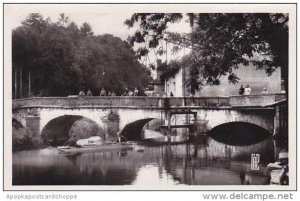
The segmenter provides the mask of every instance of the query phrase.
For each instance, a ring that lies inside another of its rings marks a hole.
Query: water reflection
[[[266,164],[271,160],[267,157],[272,154],[273,146],[271,138],[258,144],[251,146],[240,147],[224,145],[209,138],[203,142],[200,138],[197,143],[189,144],[169,145],[153,146],[139,145],[144,151],[133,150],[118,152],[109,152],[87,153],[70,156],[60,155],[55,148],[49,148],[41,150],[17,152],[13,154],[13,185],[153,185],[157,186],[176,185],[229,185],[252,184],[263,184],[266,178],[264,175],[264,164],[261,164],[260,171],[250,171],[250,157],[251,153],[259,153]]]

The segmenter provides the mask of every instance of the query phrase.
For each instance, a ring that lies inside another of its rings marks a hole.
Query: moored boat
[[[74,147],[68,146],[70,147],[65,146],[61,147],[57,147],[59,153],[64,154],[71,154],[84,153],[95,152],[99,152],[116,151],[129,150],[133,148],[133,146],[132,144],[124,143],[123,144],[119,143],[109,143],[105,144],[92,146]]]

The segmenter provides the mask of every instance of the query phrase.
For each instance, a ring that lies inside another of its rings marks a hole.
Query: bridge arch
[[[149,118],[144,118],[146,119],[141,119],[133,122],[126,125],[120,133],[120,135],[126,138],[126,140],[130,140],[130,141],[134,140],[138,140],[141,139],[143,130],[146,126],[146,124],[148,128],[147,129],[151,130],[155,130],[160,129],[160,126],[164,124],[162,120],[161,119]]]
[[[262,127],[255,124],[249,123],[247,122],[237,121],[235,122],[229,122],[221,124],[215,127],[208,131],[208,135],[213,139],[221,143],[233,146],[246,146],[256,144],[265,140],[272,136],[272,135],[269,131]]]
[[[16,129],[21,129],[25,128],[25,127],[22,122],[21,123],[18,119],[12,118],[12,127]]]
[[[150,121],[154,119],[152,118],[148,118],[144,119],[141,119],[128,124],[121,130],[120,135],[126,138],[126,140],[136,140],[141,138],[141,134],[143,127]]]
[[[152,109],[143,109],[123,108],[118,110],[118,113],[120,117],[119,128],[120,131],[122,132],[125,127],[127,125],[140,120],[147,119],[164,119],[164,111],[160,110]]]
[[[197,113],[198,122],[205,128],[204,132],[209,131],[218,126],[226,123],[237,122],[243,122],[256,125],[263,128],[269,132],[269,133],[273,133],[274,127],[274,111],[270,110],[239,110],[225,109],[223,110],[197,110],[198,114]]]
[[[53,145],[63,145],[65,141],[72,137],[77,139],[86,138],[92,136],[97,136],[95,135],[102,137],[102,139],[104,138],[105,134],[104,130],[94,121],[86,117],[78,115],[64,115],[55,118],[51,120],[42,128],[41,137],[44,143],[50,144]]]
[[[108,108],[101,109],[89,108],[42,108],[39,110],[40,120],[40,132],[42,132],[42,129],[52,120],[61,116],[68,115],[80,116],[85,117],[97,123],[100,127],[104,127],[104,124],[103,119],[105,119],[109,114],[111,110]]]
[[[26,125],[26,118],[28,111],[25,109],[21,109],[17,110],[13,110],[12,117],[12,119],[17,121],[25,127]]]

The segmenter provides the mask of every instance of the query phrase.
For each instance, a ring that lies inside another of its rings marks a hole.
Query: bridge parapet
[[[127,106],[138,106],[136,107],[156,106],[158,107],[160,103],[158,102],[163,98],[151,97],[126,97],[122,96],[104,97],[94,96],[92,97],[39,97],[13,100],[13,108],[16,108],[26,106],[57,106],[68,107],[91,106],[120,106],[118,107]]]
[[[39,97],[23,99],[17,99],[13,100],[12,104],[13,110],[21,107],[72,107],[88,106],[93,107],[97,106],[116,107],[155,107],[159,108],[168,106],[175,107],[180,106],[184,106],[215,107],[224,107],[255,106],[262,106],[270,104],[285,99],[285,94],[259,94],[255,95],[240,96],[220,97],[170,97],[166,98],[162,97],[129,97],[125,96],[103,97],[96,97],[98,96],[90,97]]]
[[[166,98],[162,97],[129,97],[125,96],[103,97],[98,97],[39,97],[23,99],[17,99],[13,100],[13,108],[26,107],[30,107],[55,106],[69,107],[90,106],[125,107],[127,106],[134,107],[159,107],[157,108],[168,106],[204,106],[229,106],[229,97],[170,97]]]
[[[262,106],[269,105],[276,102],[286,99],[286,94],[282,93],[277,93],[279,94],[258,94],[239,96],[230,96],[229,98],[229,102],[230,106],[235,107],[243,107]]]

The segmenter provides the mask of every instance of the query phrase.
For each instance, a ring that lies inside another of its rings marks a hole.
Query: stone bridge
[[[273,135],[278,125],[278,115],[276,115],[276,103],[285,100],[285,94],[260,94],[258,95],[222,97],[171,97],[167,98],[159,97],[48,97],[21,99],[13,100],[12,107],[13,120],[18,122],[26,128],[38,135],[42,134],[46,126],[58,119],[64,117],[84,117],[94,122],[101,128],[105,130],[109,129],[114,126],[114,132],[121,131],[121,133],[130,125],[140,121],[140,128],[150,120],[155,119],[160,119],[165,124],[167,124],[168,118],[168,111],[177,111],[188,110],[197,113],[195,120],[202,125],[197,132],[206,132],[220,125],[232,122],[243,122],[259,126]],[[170,120],[172,124],[182,124],[187,118],[187,114],[173,115]],[[77,118],[70,118],[68,125],[72,125]]]

